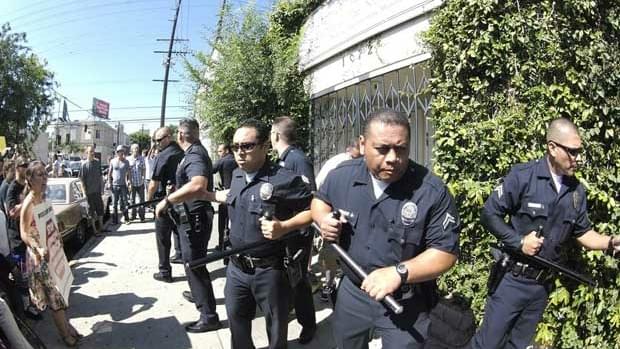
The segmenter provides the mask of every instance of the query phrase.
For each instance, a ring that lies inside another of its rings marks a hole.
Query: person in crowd
[[[16,174],[15,178],[8,188],[5,204],[7,209],[8,227],[8,235],[13,265],[12,273],[15,279],[18,290],[21,296],[22,303],[20,305],[27,317],[38,320],[42,318],[37,309],[31,304],[28,289],[27,281],[24,277],[22,267],[24,266],[26,247],[21,238],[20,229],[20,218],[26,183],[26,172],[29,162],[26,157],[20,156],[16,160]]]
[[[324,279],[323,286],[321,290],[320,299],[325,302],[329,301],[330,297],[336,289],[335,279],[338,268],[337,257],[330,248],[324,248],[325,246],[321,240],[319,252],[319,258],[318,262],[320,266]],[[359,147],[359,140],[356,139],[347,146],[344,153],[337,154],[326,161],[317,175],[316,180],[318,189],[320,189],[327,175],[334,169],[342,163],[348,160],[359,158],[361,155]]]
[[[223,191],[230,188],[232,178],[232,174],[237,165],[231,152],[228,144],[220,144],[218,147],[217,152],[220,158],[214,165],[213,172],[219,174]],[[224,250],[228,241],[229,229],[229,222],[227,206],[224,202],[218,205],[218,244],[216,247],[217,250]]]
[[[329,173],[312,202],[312,217],[319,226],[324,240],[338,242],[369,275],[363,280],[343,265],[344,276],[339,287],[331,324],[337,348],[367,348],[372,333],[381,338],[382,348],[423,348],[428,336],[431,310],[438,300],[436,279],[455,265],[459,248],[460,221],[454,201],[445,184],[425,167],[410,160],[409,153],[412,133],[406,114],[388,109],[374,111],[368,118],[360,142],[363,158],[347,161]],[[387,295],[392,295],[405,308],[401,314],[393,314],[380,302]],[[333,211],[341,212],[339,218],[334,216]]]
[[[167,127],[159,128],[155,133],[155,141],[159,149],[153,165],[153,172],[147,194],[148,201],[158,198],[166,197],[168,184],[176,183],[176,174],[179,163],[184,157],[183,149],[171,138],[171,130]],[[166,282],[173,282],[170,263],[182,263],[182,256],[179,232],[178,232],[174,223],[169,215],[155,216],[155,225],[158,260],[158,272],[153,275],[154,280]],[[173,236],[175,253],[173,257],[170,257],[171,243],[171,236]]]
[[[233,249],[252,243],[263,241],[265,244],[231,257],[226,273],[225,300],[231,333],[232,349],[254,348],[250,330],[258,306],[265,315],[270,348],[287,348],[288,309],[290,289],[284,264],[286,253],[284,240],[277,243],[267,243],[307,227],[311,222],[310,213],[308,209],[312,194],[310,188],[299,175],[270,162],[267,156],[269,149],[269,128],[260,121],[250,119],[243,122],[234,134],[231,148],[239,167],[233,173],[230,190],[218,191],[212,195],[208,194],[209,201],[227,202],[231,220],[230,243]]]
[[[509,249],[530,256],[536,255],[554,262],[560,262],[562,247],[570,239],[574,239],[585,248],[592,250],[603,250],[611,254],[620,252],[620,236],[604,236],[594,230],[588,216],[585,188],[575,176],[583,150],[579,130],[573,122],[565,118],[558,118],[550,122],[546,136],[546,155],[542,158],[514,166],[485,202],[481,216],[482,225]],[[553,283],[548,270],[528,263],[515,254],[497,287],[487,299],[483,322],[472,341],[472,348],[527,348],[535,335],[537,325],[543,315]]]
[[[4,162],[3,169],[5,174],[5,178],[0,187],[0,209],[7,215],[8,212],[5,205],[6,200],[9,186],[15,178],[16,173],[15,172],[15,162],[9,159]]]
[[[155,158],[157,155],[157,148],[155,144],[153,138],[153,145],[148,149],[143,150],[142,156],[144,157],[145,161],[145,196],[148,201],[148,192],[149,184],[151,180],[154,168]],[[149,210],[148,206],[146,209]]]
[[[293,295],[295,311],[297,320],[302,327],[299,342],[305,344],[311,341],[316,331],[317,326],[313,300],[312,289],[309,277],[309,271],[313,234],[308,233],[288,241],[289,256],[298,256],[296,261],[289,261],[289,268],[298,267],[300,276],[298,281],[292,280],[293,285]],[[270,132],[270,140],[273,148],[277,152],[280,166],[290,170],[301,177],[314,192],[316,188],[314,170],[312,163],[296,145],[296,124],[289,116],[283,116],[275,119]]]
[[[103,222],[104,208],[102,198],[103,184],[103,180],[100,161],[95,156],[94,146],[90,145],[85,148],[86,161],[82,162],[78,176],[82,184],[82,186],[86,195],[90,214],[95,224],[94,225],[95,236],[101,236],[104,232]]]
[[[125,224],[129,224],[130,220],[126,209],[127,203],[128,189],[127,184],[130,180],[129,175],[129,163],[125,156],[125,150],[124,146],[120,145],[116,149],[116,157],[111,160],[108,172],[108,183],[111,183],[111,186],[113,194],[113,224],[119,224],[119,218],[118,211],[120,203],[120,209],[124,216],[124,220]]]
[[[0,155],[0,185],[1,185],[5,178],[4,165],[4,160],[3,156]]]
[[[27,257],[26,262],[30,269],[29,286],[33,302],[40,311],[49,307],[52,311],[52,317],[63,342],[69,347],[75,347],[82,336],[77,331],[69,322],[66,312],[67,305],[63,297],[55,286],[47,267],[48,262],[58,257],[50,255],[48,245],[40,242],[40,234],[37,228],[34,216],[34,208],[45,201],[45,190],[47,182],[47,174],[44,164],[39,161],[34,161],[27,168],[25,175],[29,191],[24,200],[20,218],[20,226],[21,238],[27,247]],[[58,228],[47,231],[46,242],[50,243],[55,240],[63,241],[59,234]],[[65,253],[61,248],[58,253]]]
[[[131,155],[127,159],[129,163],[130,181],[129,191],[130,193],[130,202],[132,205],[137,203],[136,200],[136,195],[139,199],[140,203],[144,202],[145,194],[144,187],[146,166],[145,163],[145,159],[140,153],[139,144],[131,144]],[[141,222],[145,221],[145,206],[141,206],[137,209]],[[131,215],[131,220],[136,220],[136,208],[132,208]]]
[[[193,119],[183,119],[179,124],[177,138],[178,144],[184,151],[184,157],[179,164],[176,173],[176,190],[165,197],[156,207],[156,216],[160,217],[167,213],[168,208],[172,208],[176,214],[176,224],[180,237],[182,256],[191,293],[195,305],[200,314],[199,319],[186,325],[185,330],[193,333],[213,331],[223,328],[216,310],[216,303],[210,276],[206,266],[195,268],[189,268],[189,262],[205,257],[208,243],[211,234],[214,211],[211,204],[203,198],[207,191],[213,192],[212,173],[212,163],[207,151],[200,141],[200,131],[198,122]]]

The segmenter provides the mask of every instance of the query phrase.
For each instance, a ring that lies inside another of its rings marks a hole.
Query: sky
[[[161,109],[163,83],[151,81],[155,79],[163,80],[165,54],[152,51],[167,51],[177,0],[0,0],[0,24],[9,23],[13,32],[26,32],[27,44],[40,59],[47,61],[47,68],[53,72],[59,85],[56,89],[60,97],[66,97],[70,120],[93,119],[89,114],[94,97],[110,103],[110,120],[115,123],[122,122],[127,134],[143,129],[152,131],[158,127]],[[222,0],[182,0],[176,30],[176,39],[188,40],[175,42],[174,50],[190,52],[184,55],[173,55],[169,79],[180,81],[168,83],[166,124],[176,124],[179,118],[193,116],[191,94],[193,87],[184,70],[183,58],[192,59],[192,52],[211,52],[208,41],[213,37]],[[227,0],[236,11],[253,0]],[[257,0],[258,10],[267,11],[273,0]],[[55,108],[56,114],[61,111],[62,101]]]

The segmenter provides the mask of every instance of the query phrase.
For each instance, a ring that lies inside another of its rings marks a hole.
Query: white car
[[[85,243],[93,227],[92,220],[89,214],[89,208],[86,197],[82,188],[80,180],[76,178],[49,178],[47,182],[46,195],[46,199],[51,202],[58,222],[58,227],[64,243],[74,238],[76,243],[80,246]]]

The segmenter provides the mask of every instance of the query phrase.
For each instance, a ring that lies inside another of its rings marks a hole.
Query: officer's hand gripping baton
[[[350,256],[341,246],[336,243],[328,242],[328,245],[336,252],[343,263],[348,267],[363,281],[368,275],[361,266],[354,261]],[[401,314],[404,309],[402,305],[391,295],[386,295],[381,302],[387,307],[395,314]],[[340,217],[340,212],[336,210],[332,214],[334,218],[339,219]],[[311,226],[319,232],[321,231],[320,227],[314,222],[313,222]]]

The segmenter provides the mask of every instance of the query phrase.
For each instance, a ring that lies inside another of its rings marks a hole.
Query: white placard
[[[73,280],[73,276],[67,259],[62,246],[60,234],[52,205],[48,202],[45,202],[33,207],[33,213],[36,226],[39,233],[40,243],[42,246],[46,246],[50,257],[48,264],[48,268],[50,276],[55,285],[56,289],[60,292],[67,306],[69,305],[69,293]]]

